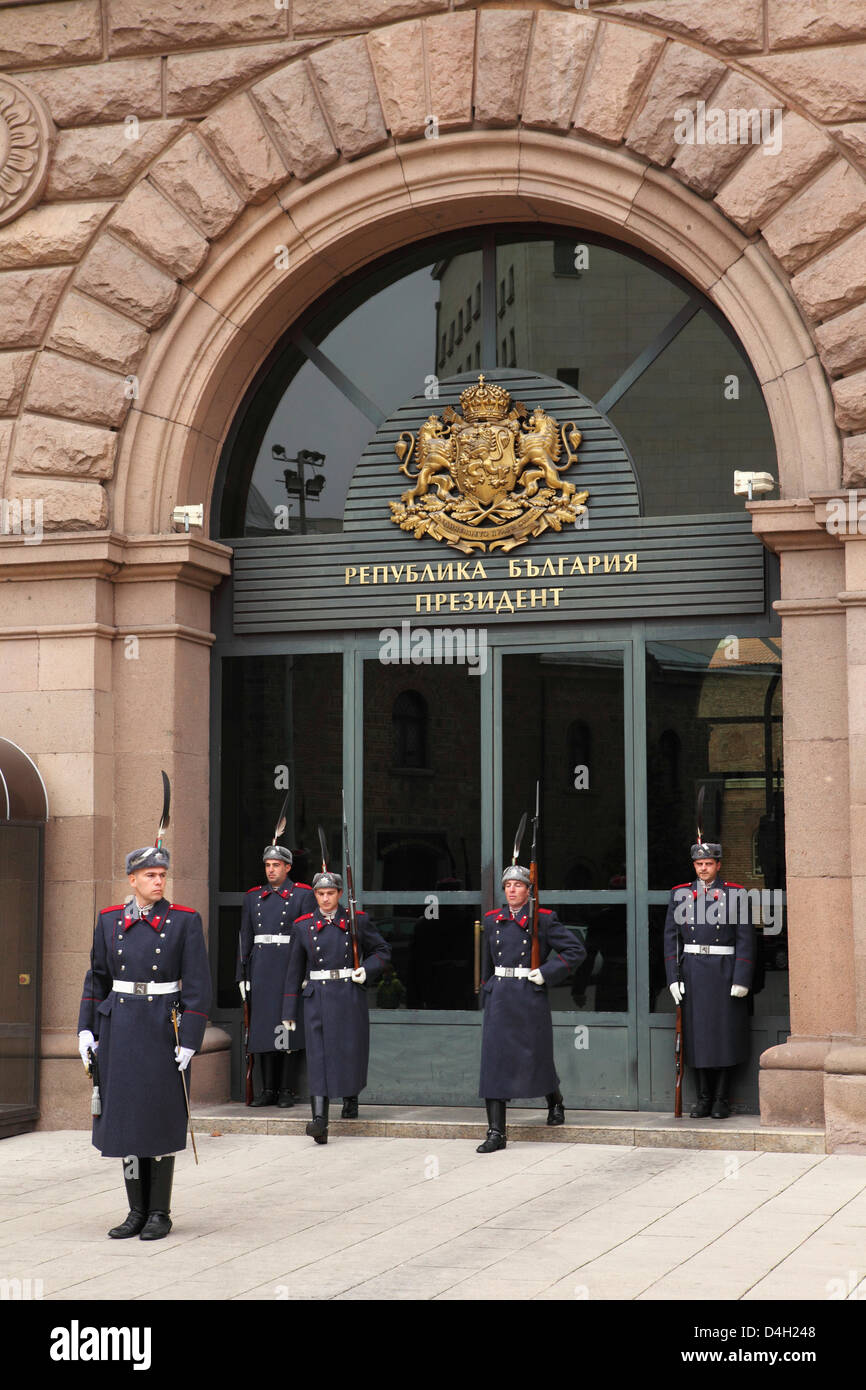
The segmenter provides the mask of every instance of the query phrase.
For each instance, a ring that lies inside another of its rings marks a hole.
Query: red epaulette
[[[693,883],[689,882],[682,883],[674,886],[671,891],[675,891],[677,888],[686,887],[691,887]]]
[[[113,905],[100,910],[101,913],[124,910],[126,904],[120,904],[116,905]]]
[[[170,909],[174,911],[178,910],[184,911],[195,914],[196,909],[175,903],[170,903]]]
[[[258,885],[247,890],[246,891],[247,893],[251,893],[261,891],[262,885]]]
[[[744,886],[733,882],[723,881],[723,886],[729,887],[740,888],[744,888]]]
[[[299,887],[307,890],[312,891],[311,885],[298,881],[295,882],[295,887]]]
[[[312,913],[308,913],[302,915],[295,919],[296,922],[298,922],[310,919],[315,915]]]
[[[544,909],[539,906],[538,911],[539,915],[543,914],[548,915],[553,915],[553,911],[550,909]]]
[[[485,913],[484,916],[499,915],[501,909],[494,909]]]

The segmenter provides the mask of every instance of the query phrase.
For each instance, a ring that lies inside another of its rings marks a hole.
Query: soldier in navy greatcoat
[[[741,885],[720,880],[722,845],[701,841],[690,848],[697,879],[672,888],[664,929],[666,979],[675,1003],[683,1006],[683,1031],[686,1063],[697,1070],[697,1101],[690,1113],[692,1118],[725,1118],[730,1114],[729,1091],[731,1069],[749,1056],[749,1005],[746,997],[752,985],[755,956],[755,936],[748,893]]]
[[[297,918],[315,909],[315,899],[309,885],[292,881],[288,876],[293,854],[278,843],[265,847],[263,855],[267,885],[249,889],[244,900],[239,938],[237,978],[242,998],[249,989],[250,1009],[250,1031],[247,1051],[258,1056],[262,1079],[262,1091],[251,1103],[257,1107],[278,1104],[281,1109],[294,1106],[293,1068],[298,1055],[304,1048],[303,1014],[299,1013],[296,1030],[289,1038],[282,1026],[283,992],[293,925]]]
[[[553,1056],[553,1033],[547,986],[561,983],[586,955],[581,938],[562,924],[551,909],[538,909],[538,931],[541,965],[536,971],[530,968],[532,936],[529,869],[515,863],[506,869],[502,879],[508,906],[488,912],[484,918],[481,992],[484,1011],[479,1095],[487,1102],[488,1136],[476,1151],[485,1154],[506,1148],[506,1106],[509,1098],[544,1095],[548,1106],[548,1125],[564,1124],[564,1108]]]
[[[129,1209],[125,1222],[107,1232],[113,1238],[161,1239],[171,1230],[170,1205],[175,1153],[186,1147],[187,1115],[181,1075],[203,1040],[211,997],[211,979],[201,919],[195,910],[166,901],[164,890],[170,854],[162,848],[146,847],[127,855],[126,866],[133,894],[125,903],[104,909],[98,915],[79,1015],[79,1049],[86,1068],[89,1048],[96,1053],[102,1110],[93,1120],[93,1143],[104,1156],[122,1158]],[[181,1010],[178,1046],[171,1019],[173,1004]]]
[[[391,956],[390,948],[362,910],[355,913],[359,948],[359,968],[354,968],[349,912],[340,904],[341,875],[325,871],[313,877],[316,911],[296,921],[286,979],[283,1018],[289,1031],[294,1029],[303,998],[308,1074],[313,1119],[305,1131],[320,1144],[327,1143],[330,1097],[344,1097],[343,1118],[357,1117],[357,1097],[366,1085],[369,1053],[369,1012],[363,985],[378,980]]]

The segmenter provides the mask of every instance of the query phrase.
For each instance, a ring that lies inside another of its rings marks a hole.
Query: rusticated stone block
[[[89,361],[99,366],[124,372],[133,372],[147,346],[148,332],[144,327],[101,303],[73,290],[64,298],[52,328],[48,344],[75,357]]]
[[[833,133],[848,152],[862,168],[866,168],[866,123],[851,123],[833,129]]]
[[[669,43],[664,51],[626,137],[626,146],[663,168],[671,161],[678,147],[675,140],[676,111],[683,106],[693,110],[697,101],[707,97],[725,73],[725,66],[709,54],[679,43]]]
[[[571,15],[539,11],[536,18],[522,107],[523,124],[546,128],[566,129],[570,127],[578,92],[598,23],[586,15]]]
[[[200,125],[199,131],[207,140],[236,184],[243,190],[248,201],[259,202],[288,180],[289,174],[255,107],[246,93],[240,93],[220,105],[217,111]]]
[[[0,348],[39,346],[70,272],[67,268],[57,269],[35,269],[0,272]]]
[[[425,71],[421,22],[414,21],[374,30],[368,36],[368,43],[387,127],[395,138],[408,138],[423,133],[428,112],[425,88]]]
[[[769,135],[777,128],[777,123],[783,119],[775,98],[763,87],[737,72],[730,72],[707,103],[703,143],[700,122],[695,122],[695,142],[682,144],[671,168],[694,190],[706,196],[713,194],[755,145],[740,143],[744,129],[759,141],[764,132],[764,118]],[[714,139],[721,131],[723,116],[726,140],[720,143],[710,143],[705,137],[711,134]],[[757,113],[757,118],[745,116],[741,113]],[[722,112],[722,117],[714,117],[715,112]],[[766,155],[767,160],[778,156]],[[714,129],[717,121],[720,129]]]
[[[254,78],[272,70],[315,47],[321,40],[310,39],[305,41],[276,40],[266,43],[188,54],[170,54],[165,62],[166,110],[168,115],[201,115],[208,111],[221,99]]]
[[[45,474],[80,478],[107,479],[112,477],[118,435],[116,431],[33,414],[25,413],[19,422],[12,461],[13,471],[22,474]]]
[[[430,112],[436,116],[440,130],[468,126],[472,120],[472,97],[475,60],[476,17],[474,12],[469,14],[436,16],[422,21],[430,95]]]
[[[784,53],[742,60],[749,66],[822,121],[840,121],[866,119],[866,44],[853,44],[822,50],[810,50],[794,53]]]
[[[0,66],[7,69],[76,60],[97,59],[103,56],[99,0],[62,0],[54,3],[38,4],[17,9],[4,8],[0,19]]]
[[[854,374],[835,381],[832,386],[836,406],[835,411],[836,422],[840,429],[850,431],[866,429],[866,370],[862,370]]]
[[[79,268],[75,281],[77,287],[149,328],[157,327],[167,318],[178,298],[180,287],[176,281],[151,264],[125,243],[110,234],[103,234],[96,241]]]
[[[79,127],[60,132],[52,161],[45,195],[47,199],[77,198],[99,196],[115,196],[124,192],[132,181],[184,126],[180,120],[165,121],[139,122],[137,138],[129,138],[135,128],[124,123],[101,126]]]
[[[805,312],[814,320],[822,320],[841,313],[866,299],[866,228],[862,228],[792,278],[792,289]]]
[[[172,145],[152,166],[149,176],[159,189],[209,238],[217,238],[235,221],[243,209],[243,202],[196,134],[188,133]]]
[[[300,61],[264,79],[252,89],[252,94],[262,111],[289,168],[297,178],[308,178],[334,161],[337,153],[310,76],[304,64]]]
[[[31,352],[8,352],[0,353],[0,415],[15,415],[18,411],[29,371],[35,354]]]
[[[183,279],[194,273],[202,264],[208,253],[208,241],[151,185],[146,181],[139,184],[117,208],[111,219],[111,227],[135,247],[177,277]]]
[[[847,437],[843,443],[843,472],[842,481],[844,487],[866,487],[866,433]]]
[[[809,44],[824,44],[866,36],[866,8],[861,0],[806,0],[799,0],[796,4],[789,0],[768,0],[768,35],[770,48],[797,47]]]
[[[170,49],[226,42],[285,36],[287,11],[270,0],[107,0],[109,50],[112,55]]]
[[[27,403],[34,412],[57,415],[89,423],[117,427],[122,424],[131,403],[125,377],[53,352],[42,351],[31,381]]]
[[[448,0],[328,0],[327,5],[318,0],[293,0],[292,13],[292,28],[295,35],[322,32],[328,33],[348,29],[359,31],[390,22],[449,9]]]
[[[307,60],[316,80],[320,95],[335,134],[337,146],[346,158],[354,158],[383,144],[388,139],[369,53],[363,37],[355,37],[315,50]]]
[[[720,189],[715,201],[718,207],[748,234],[752,234],[824,165],[835,156],[833,144],[823,132],[794,112],[786,112],[781,125],[781,147],[777,154],[765,154],[763,148],[753,150]]]
[[[150,58],[63,68],[27,74],[25,80],[46,102],[56,125],[64,127],[122,121],[130,113],[141,119],[161,117],[162,106],[160,59]]]
[[[77,261],[102,221],[112,209],[104,201],[79,203],[45,204],[29,211],[0,229],[0,269],[30,266],[59,265]]]
[[[789,272],[796,271],[825,247],[862,223],[866,217],[866,183],[854,167],[840,158],[802,192],[785,205],[763,228],[764,237],[773,252]]]
[[[836,375],[866,362],[866,302],[835,318],[831,319],[817,328],[814,335],[823,364],[831,374]]]
[[[763,47],[763,0],[631,0],[631,3],[602,5],[597,8],[600,13],[610,12],[618,17],[647,22],[671,33],[685,36],[718,51],[735,53],[759,50]]]
[[[664,39],[625,26],[602,23],[574,119],[575,128],[614,144],[623,139],[644,88],[664,46]]]
[[[42,502],[42,526],[48,532],[71,530],[106,529],[108,522],[108,499],[103,487],[99,482],[77,482],[32,476],[22,476],[12,473],[8,476],[6,488],[9,500],[28,499]]]
[[[505,125],[514,123],[519,116],[520,100],[533,18],[530,12],[489,11],[481,10],[478,14],[475,89],[475,116],[478,121],[491,125]]]

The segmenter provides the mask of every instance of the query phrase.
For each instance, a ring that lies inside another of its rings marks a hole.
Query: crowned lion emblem
[[[438,416],[431,414],[416,434],[403,430],[395,446],[401,471],[414,484],[390,505],[393,522],[419,538],[425,534],[467,553],[477,550],[511,549],[550,527],[558,531],[585,513],[588,494],[561,476],[575,461],[582,436],[573,421],[561,425],[538,407],[530,413],[522,403],[511,404],[510,392],[479,375],[478,383],[461,392],[461,415],[449,406]]]

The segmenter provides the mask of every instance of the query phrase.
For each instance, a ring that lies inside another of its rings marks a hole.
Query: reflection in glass
[[[541,814],[539,856],[542,890],[608,889],[622,886],[625,864],[624,689],[622,652],[603,651],[584,654],[504,655],[502,673],[503,745],[503,865],[511,862],[515,829],[523,811],[534,812],[536,778],[541,779]],[[522,862],[529,863],[531,832],[528,828],[521,853]]]
[[[551,1006],[598,1012],[627,1012],[629,980],[628,961],[627,910],[625,904],[574,905],[559,910],[563,921],[577,913],[585,925],[582,932],[587,955],[568,983],[571,996],[571,1004]]]
[[[38,958],[39,860],[39,831],[36,827],[7,824],[0,825],[0,924],[4,969],[0,977],[0,1114],[36,1103],[36,1017],[39,995]],[[29,984],[22,983],[18,976],[29,976]]]

